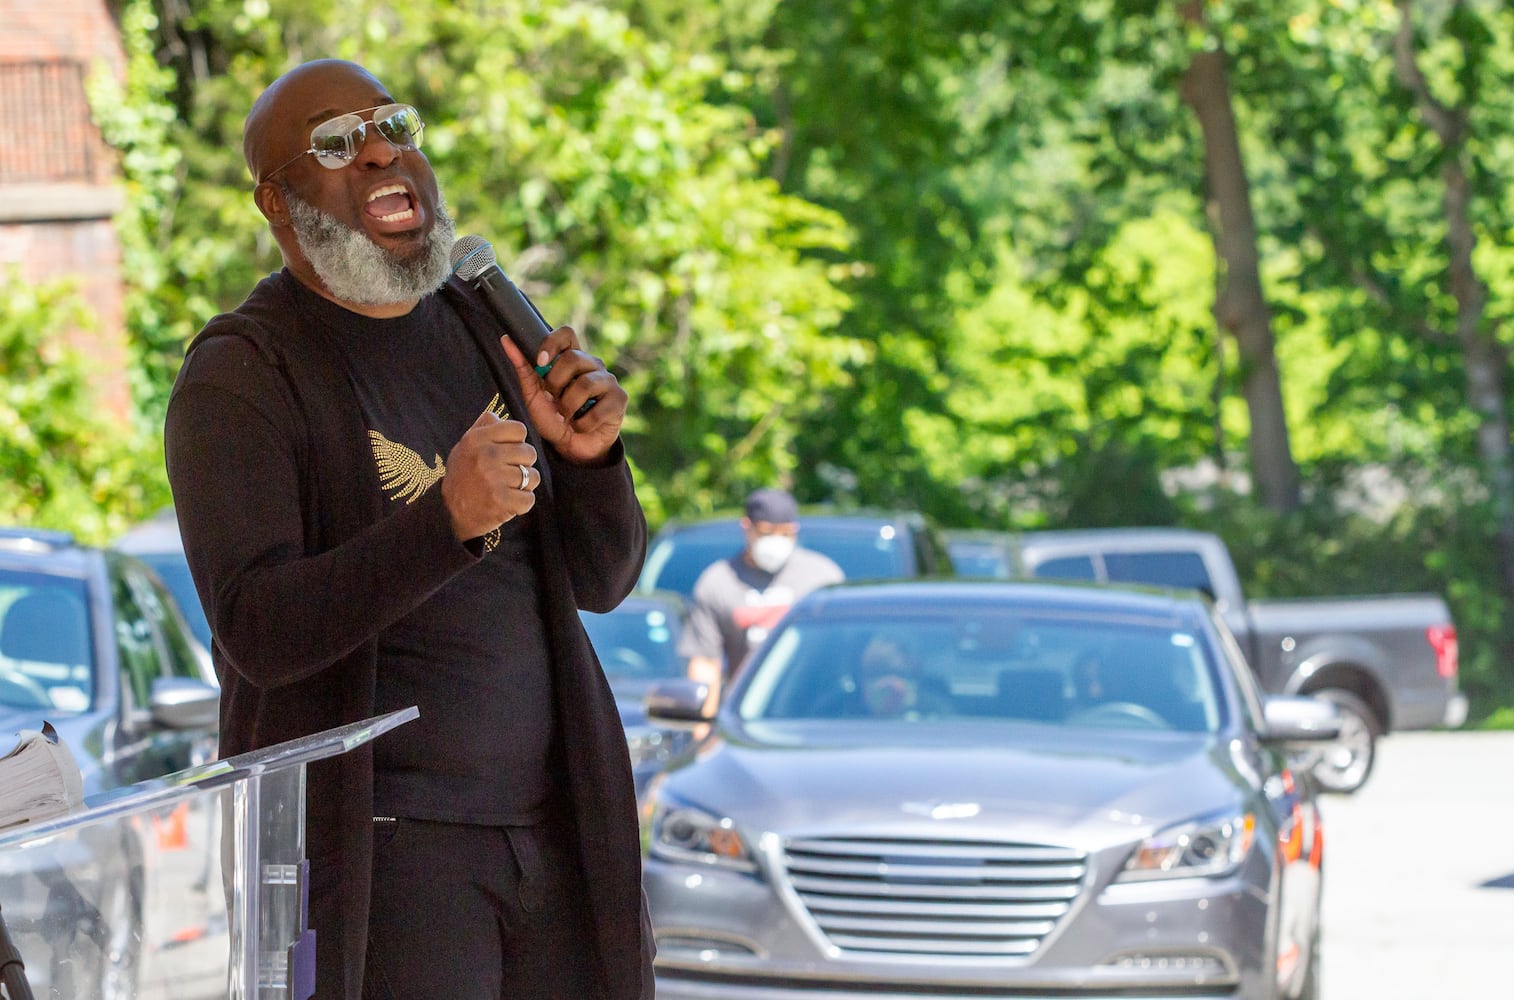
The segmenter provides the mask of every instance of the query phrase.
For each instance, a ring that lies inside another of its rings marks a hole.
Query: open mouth
[[[415,216],[415,209],[412,197],[407,187],[401,184],[392,184],[378,188],[369,195],[365,207],[365,213],[381,222],[390,223],[400,223],[412,220]]]

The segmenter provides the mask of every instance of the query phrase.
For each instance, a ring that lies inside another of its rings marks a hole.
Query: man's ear
[[[254,194],[255,203],[270,224],[276,227],[289,226],[290,218],[285,193],[282,186],[272,181],[264,181],[256,187]]]

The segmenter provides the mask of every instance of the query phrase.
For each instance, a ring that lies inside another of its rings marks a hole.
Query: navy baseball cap
[[[748,497],[745,504],[746,517],[752,522],[765,522],[775,524],[785,524],[797,522],[798,518],[797,504],[793,496],[784,490],[773,488],[763,488],[753,491]]]

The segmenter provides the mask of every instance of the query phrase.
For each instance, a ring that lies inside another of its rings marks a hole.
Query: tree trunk
[[[1217,45],[1194,53],[1181,81],[1181,97],[1195,112],[1203,136],[1209,213],[1215,241],[1219,279],[1214,311],[1219,327],[1236,339],[1243,389],[1250,419],[1249,452],[1255,488],[1265,506],[1283,512],[1299,508],[1299,473],[1292,455],[1275,354],[1269,311],[1261,286],[1254,220],[1228,85],[1224,50]],[[1178,6],[1183,20],[1194,27],[1205,27],[1202,0],[1186,0]]]
[[[1472,190],[1466,167],[1467,114],[1464,108],[1445,107],[1432,93],[1418,63],[1411,0],[1398,0],[1400,20],[1395,39],[1395,68],[1398,79],[1415,97],[1418,109],[1446,152],[1440,176],[1444,187],[1442,202],[1447,228],[1447,279],[1457,310],[1456,335],[1463,352],[1467,386],[1467,406],[1478,417],[1477,446],[1493,508],[1499,577],[1505,593],[1514,597],[1514,463],[1511,459],[1510,423],[1506,402],[1505,372],[1510,359],[1486,316],[1487,291],[1473,264],[1476,236],[1472,221]]]

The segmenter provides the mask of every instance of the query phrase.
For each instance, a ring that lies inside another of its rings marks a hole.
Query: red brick
[[[94,128],[79,82],[80,69],[104,68],[121,78],[126,63],[117,27],[102,0],[0,0],[0,85],[25,102],[26,130],[38,139],[28,147],[0,155],[0,207],[5,204],[5,187],[64,182],[108,188],[115,183],[114,159]],[[110,218],[23,221],[15,215],[8,221],[0,220],[0,264],[19,264],[25,279],[37,283],[70,280],[94,317],[93,328],[66,332],[65,339],[99,362],[96,375],[102,404],[114,416],[125,417],[130,410],[120,245]]]

